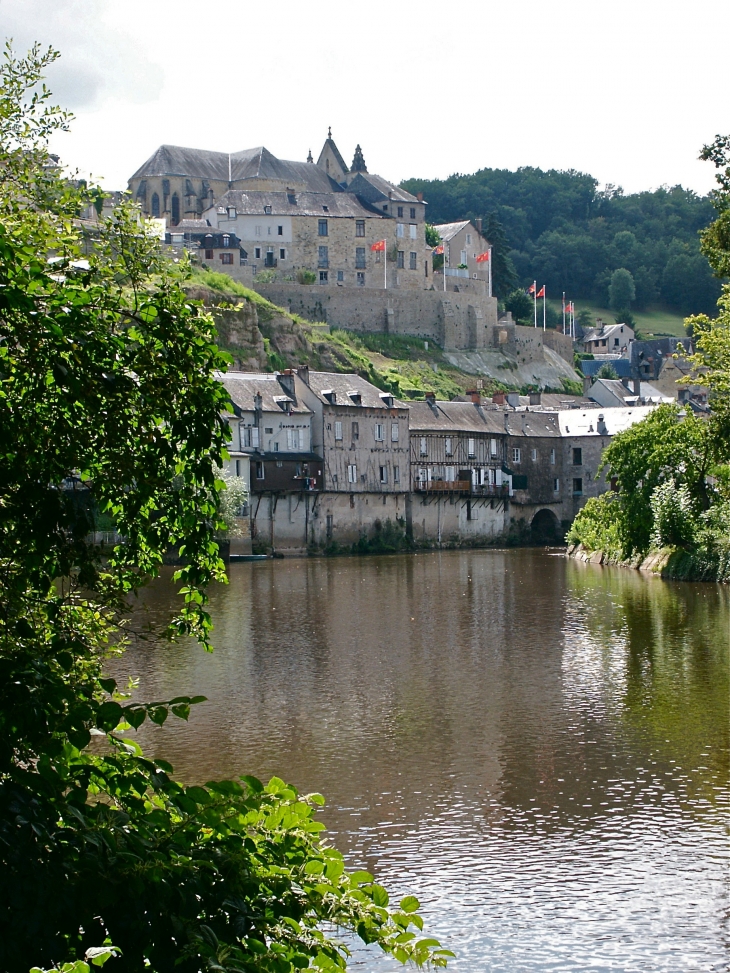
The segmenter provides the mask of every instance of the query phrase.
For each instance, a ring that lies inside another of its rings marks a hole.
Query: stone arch
[[[530,523],[531,536],[532,542],[536,544],[552,544],[562,542],[562,535],[560,529],[560,522],[555,512],[547,508],[542,508],[535,513]]]
[[[171,205],[171,221],[173,225],[177,225],[180,221],[180,200],[178,195],[175,191],[172,196]]]
[[[160,218],[160,199],[158,193],[154,192],[152,196],[151,201],[151,216],[154,218]]]

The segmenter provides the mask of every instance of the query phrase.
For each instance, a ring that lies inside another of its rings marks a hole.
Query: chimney
[[[635,396],[640,397],[641,393],[640,388],[640,378],[636,376],[633,380],[633,391]]]
[[[482,224],[483,226],[482,218],[478,218],[476,219],[475,220],[475,225],[477,230],[481,235],[482,231]]]
[[[589,375],[583,375],[583,394],[587,395],[592,385],[592,377]]]
[[[416,195],[417,199],[419,202],[423,202],[423,195],[424,195],[422,191],[419,191]]]
[[[509,406],[516,409],[519,405],[519,393],[515,392],[511,392],[507,394],[507,402]]]
[[[431,391],[426,391],[425,394],[425,400],[429,402],[435,402],[436,398],[436,396],[435,392]]]
[[[478,406],[481,405],[481,396],[480,391],[476,389],[467,390],[466,394],[470,396],[472,403]]]
[[[535,392],[530,392],[529,397],[529,401],[530,405],[541,405],[541,391],[537,391]]]
[[[294,370],[289,368],[284,370],[283,372],[278,375],[278,379],[279,383],[287,394],[288,395],[293,398],[295,397]]]
[[[300,365],[296,371],[299,378],[300,378],[308,387],[310,383],[309,378],[309,365]]]
[[[257,416],[260,416],[262,412],[262,398],[261,394],[257,391],[254,396],[254,411]]]
[[[504,405],[505,399],[505,393],[502,391],[498,391],[493,394],[492,399],[492,403],[500,406]]]

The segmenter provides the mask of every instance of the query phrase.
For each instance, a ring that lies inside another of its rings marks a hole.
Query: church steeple
[[[311,148],[310,147],[307,159],[307,163],[314,163],[314,160],[311,152]]]
[[[367,173],[367,168],[361,148],[362,147],[358,144],[355,151],[353,160],[350,171],[353,172],[363,172]]]

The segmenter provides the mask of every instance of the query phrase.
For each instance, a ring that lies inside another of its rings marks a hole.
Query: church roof
[[[133,175],[131,179],[159,176],[183,176],[210,180],[229,181],[229,164],[231,182],[254,178],[275,180],[298,187],[304,186],[311,192],[341,192],[341,187],[318,167],[305,163],[279,159],[263,146],[243,150],[229,154],[220,152],[169,145],[162,145],[155,152]]]

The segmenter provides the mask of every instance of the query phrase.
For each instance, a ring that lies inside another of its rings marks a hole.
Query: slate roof
[[[471,222],[468,220],[446,224],[436,225],[433,227],[444,242],[448,242],[452,239],[466,226]]]
[[[636,399],[636,394],[632,388],[627,388],[621,380],[605,379],[597,379],[589,391],[590,396],[596,386],[601,386],[614,396],[618,400],[623,401],[629,399]],[[655,387],[646,382],[640,382],[640,389],[639,396],[645,399],[661,401],[669,401],[671,397],[667,396]]]
[[[435,401],[431,404],[427,401],[411,401],[399,404],[410,409],[410,429],[413,434],[420,432],[440,432],[457,434],[467,432],[505,434],[503,413],[499,410],[493,409],[488,405],[478,406],[471,402]]]
[[[692,353],[692,339],[688,337],[681,338],[668,337],[642,341],[636,340],[630,346],[630,361],[633,366],[637,366],[641,361],[645,361],[650,358],[669,357],[676,353],[678,344],[682,345],[688,355]]]
[[[615,371],[619,379],[631,377],[631,364],[628,358],[613,358],[615,359],[597,360],[579,360],[579,367],[583,375],[594,377],[603,365],[610,365]]]
[[[216,208],[236,207],[237,214],[248,215],[299,216],[375,218],[389,218],[363,205],[354,194],[343,192],[336,193],[326,192],[282,192],[248,191],[232,189],[226,192],[216,202]],[[271,214],[265,213],[264,206],[271,206]]]
[[[292,414],[311,414],[311,410],[300,402],[296,402],[286,395],[275,374],[259,373],[229,372],[217,372],[216,377],[225,387],[231,399],[232,404],[241,411],[254,411],[254,398],[257,393],[262,397],[262,411],[286,415],[279,403],[288,401],[292,403],[291,410]]]
[[[184,176],[208,180],[229,181],[229,163],[231,182],[255,178],[278,180],[293,186],[304,185],[312,192],[342,192],[341,187],[320,168],[311,164],[279,159],[263,146],[228,153],[169,145],[161,145],[145,163],[132,175],[131,179],[159,176]]]
[[[385,200],[413,203],[419,202],[417,198],[402,188],[391,183],[382,177],[375,174],[359,172],[355,178],[350,182],[347,188],[347,192],[353,192],[372,205],[381,204]]]
[[[383,397],[387,393],[382,393],[379,389],[355,373],[335,373],[314,371],[310,370],[308,376],[308,385],[311,391],[326,405],[349,406],[356,408],[379,408],[390,409]],[[328,391],[333,391],[336,397],[334,404],[323,394]],[[350,396],[350,392],[360,393],[361,400],[358,404]],[[393,408],[407,408],[405,404],[394,401]]]
[[[608,339],[615,337],[620,337],[622,333],[624,334],[627,344],[631,336],[622,331],[623,328],[630,328],[627,324],[617,323],[612,325],[605,325],[600,328],[593,328],[585,331],[582,340],[584,342]],[[632,333],[634,329],[630,329]]]

